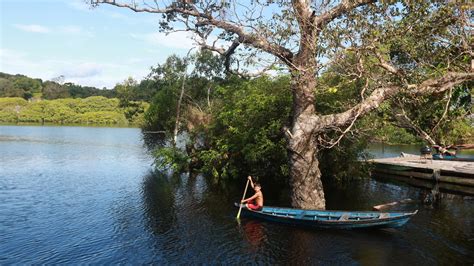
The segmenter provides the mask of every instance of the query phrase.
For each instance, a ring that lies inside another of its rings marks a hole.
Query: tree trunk
[[[315,70],[316,64],[315,60],[311,57],[304,54],[300,54],[294,62],[301,66],[299,71],[293,73],[291,86],[293,95],[293,102],[291,134],[288,136],[290,155],[290,181],[292,206],[296,208],[309,209],[325,209],[325,201],[323,188],[321,180],[321,173],[319,169],[319,163],[317,158],[318,146],[315,130],[315,125],[311,123],[311,119],[315,116],[314,97],[314,90],[316,86]]]
[[[173,146],[176,146],[177,142],[177,139],[179,131],[180,119],[180,115],[182,100],[184,95],[186,78],[187,76],[187,67],[186,67],[183,73],[183,77],[180,95],[178,100],[176,114],[175,125],[173,135]]]
[[[323,187],[321,180],[321,173],[319,169],[319,163],[317,157],[317,144],[314,139],[314,137],[309,137],[305,134],[301,134],[299,137],[290,141],[290,145],[293,151],[290,156],[290,161],[291,177],[290,181],[292,194],[291,197],[293,207],[304,209],[325,209],[325,201]]]

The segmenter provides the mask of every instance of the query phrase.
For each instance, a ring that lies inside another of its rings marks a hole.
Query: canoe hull
[[[402,226],[408,222],[411,217],[417,213],[417,211],[410,213],[390,213],[368,212],[355,212],[333,211],[306,210],[272,207],[265,207],[260,211],[254,211],[243,207],[242,210],[243,215],[257,218],[268,221],[281,223],[290,225],[328,229],[362,229],[367,228],[394,228]],[[343,219],[339,218],[347,214],[350,218],[345,220]]]
[[[434,160],[452,161],[472,162],[474,162],[474,159],[470,158],[466,158],[454,156],[441,156],[438,154],[434,154],[433,157]]]

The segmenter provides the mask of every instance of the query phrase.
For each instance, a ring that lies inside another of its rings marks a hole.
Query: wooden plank
[[[422,160],[411,157],[397,157],[393,158],[389,158],[375,159],[369,161],[378,165],[387,165],[387,167],[393,166],[403,168],[410,169],[412,168],[429,170],[440,169],[442,173],[444,172],[448,172],[450,176],[455,176],[459,175],[466,178],[474,178],[474,162],[451,161],[431,160]]]
[[[417,178],[432,181],[434,181],[432,173],[424,173],[413,171],[399,171],[388,169],[384,169],[378,168],[373,171],[389,174],[392,174],[409,177]],[[439,177],[439,181],[449,183],[468,186],[474,186],[474,178],[466,178],[451,176],[446,176],[442,175]]]
[[[434,187],[434,183],[430,181],[425,180],[411,177],[397,175],[393,174],[381,173],[374,172],[372,175],[374,178],[388,181],[393,180],[398,181],[412,185],[416,187],[431,189]],[[463,186],[455,184],[441,182],[438,183],[440,191],[445,192],[454,193],[464,195],[474,196],[474,187],[468,186]]]

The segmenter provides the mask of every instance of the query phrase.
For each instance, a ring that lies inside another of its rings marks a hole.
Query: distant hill
[[[20,97],[27,100],[34,98],[48,99],[48,100],[64,98],[86,98],[92,96],[101,96],[109,98],[114,98],[118,96],[114,89],[110,90],[87,86],[83,86],[72,83],[64,83],[64,77],[60,76],[52,80],[43,81],[42,79],[33,78],[18,74],[13,75],[11,74],[0,72],[0,97]]]

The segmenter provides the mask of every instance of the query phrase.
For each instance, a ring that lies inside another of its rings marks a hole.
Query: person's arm
[[[257,196],[259,195],[255,194],[253,196],[247,199],[242,200],[241,202],[244,203],[252,200],[256,198],[257,198]]]
[[[249,174],[248,179],[250,182],[252,189],[254,189],[254,184],[251,176]]]

